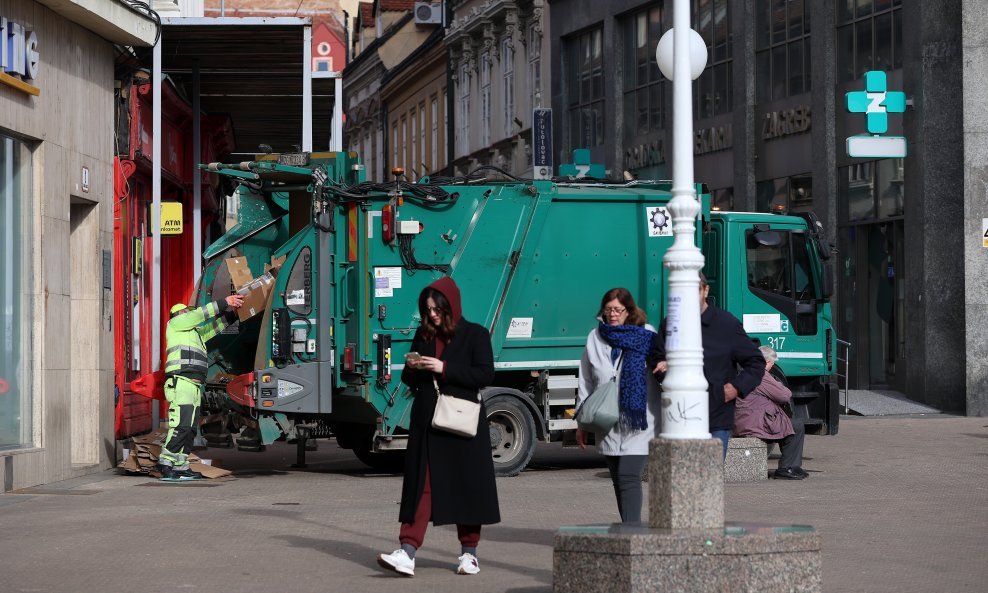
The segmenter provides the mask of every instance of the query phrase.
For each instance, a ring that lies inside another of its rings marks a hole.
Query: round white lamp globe
[[[674,60],[673,56],[674,38],[674,31],[670,28],[660,39],[656,48],[656,60],[662,74],[669,80],[673,80]],[[700,34],[694,30],[690,28],[690,75],[693,80],[697,79],[704,69],[708,56],[706,45]]]

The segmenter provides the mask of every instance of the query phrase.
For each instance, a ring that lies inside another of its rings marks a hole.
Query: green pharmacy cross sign
[[[865,90],[845,93],[848,112],[865,114],[866,118],[868,135],[851,136],[847,138],[848,156],[866,158],[901,158],[906,156],[906,145],[905,138],[900,136],[884,136],[888,129],[888,113],[904,113],[906,105],[906,98],[903,92],[887,92],[887,80],[886,73],[882,71],[869,71],[865,73]]]

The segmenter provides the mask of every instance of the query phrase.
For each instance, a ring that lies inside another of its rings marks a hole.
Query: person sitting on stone
[[[736,406],[734,435],[740,437],[755,437],[765,441],[779,444],[781,451],[781,459],[772,477],[778,479],[801,480],[809,476],[801,467],[805,433],[802,422],[798,421],[794,424],[783,409],[781,405],[791,401],[792,395],[791,391],[770,373],[778,358],[776,351],[770,346],[760,346],[760,350],[765,358],[766,364],[761,383],[744,398],[738,398]]]

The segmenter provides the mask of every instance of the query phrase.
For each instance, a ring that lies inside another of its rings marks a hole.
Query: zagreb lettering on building
[[[807,132],[811,129],[811,118],[810,105],[801,105],[794,108],[774,111],[765,114],[763,120],[762,137],[765,141],[791,135]]]

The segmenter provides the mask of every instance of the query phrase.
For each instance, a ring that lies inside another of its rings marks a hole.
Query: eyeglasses
[[[603,309],[603,314],[623,314],[628,309],[621,307],[607,307]]]
[[[440,307],[430,306],[425,306],[425,309],[427,313],[435,313],[440,314],[442,313],[442,309]]]

